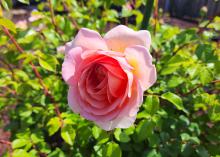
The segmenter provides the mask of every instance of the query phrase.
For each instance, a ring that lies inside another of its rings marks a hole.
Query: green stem
[[[144,17],[141,25],[141,29],[147,29],[149,25],[149,22],[153,8],[154,0],[146,0],[146,6],[144,12]]]

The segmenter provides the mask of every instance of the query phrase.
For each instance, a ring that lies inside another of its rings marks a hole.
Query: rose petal
[[[127,76],[128,80],[127,91],[124,93],[127,93],[129,98],[131,95],[131,88],[133,80],[133,73],[132,75],[131,71],[133,68],[134,67],[130,66],[125,58],[125,55],[121,56],[123,55],[116,55],[120,53],[114,53],[113,57],[112,55],[111,57],[112,52],[106,51],[98,51],[97,53],[106,55],[110,57],[116,59],[119,64],[122,70],[124,71]],[[109,64],[106,64],[102,63],[103,67],[104,66],[111,72],[117,76],[119,76],[117,72],[116,74],[116,70],[114,70],[114,68],[109,67]]]
[[[82,49],[80,47],[77,47],[73,48],[69,51],[67,53],[65,57],[64,61],[62,65],[62,76],[65,81],[69,84],[73,84],[73,79],[75,78],[73,78],[75,74],[75,69],[76,71],[77,67],[81,61],[81,57],[80,56],[82,52]]]
[[[92,71],[89,69],[88,69],[84,71],[81,75],[80,81],[78,83],[79,93],[82,99],[88,103],[88,105],[84,105],[83,110],[84,108],[87,112],[91,112],[90,105],[91,105],[96,108],[101,108],[105,107],[108,103],[107,101],[97,101],[97,100],[92,98],[88,92],[87,93],[86,81]]]
[[[110,123],[112,119],[113,119],[118,116],[118,115],[120,112],[120,110],[114,110],[110,112],[106,115],[95,115],[91,113],[85,112],[87,111],[82,111],[81,114],[82,116],[89,120],[91,120],[95,122],[95,123],[101,119],[108,123]]]
[[[76,86],[70,86],[68,92],[68,104],[72,110],[76,113],[80,113],[81,110],[79,104],[78,95],[78,91]]]
[[[81,28],[83,29],[80,29],[73,42],[73,46],[75,47],[76,46],[84,47],[82,48],[93,50],[107,50],[107,46],[104,40],[100,35],[98,32],[85,28]]]
[[[154,65],[152,63],[152,58],[150,54],[146,48],[145,47],[136,45],[137,46],[134,46],[126,48],[125,53],[127,59],[130,65],[133,66],[133,73],[140,81],[141,85],[144,91],[145,90],[147,89],[155,83],[156,79],[156,69]]]
[[[108,87],[110,92],[112,96],[117,97],[118,97],[123,93],[125,93],[126,86],[127,84],[127,80],[125,79],[121,79],[115,76],[110,73],[108,73]]]
[[[108,46],[109,50],[112,50],[118,52],[124,52],[124,51],[126,48],[127,47],[135,45],[141,45],[145,47],[149,50],[151,42],[151,38],[150,34],[147,30],[135,31],[123,25],[120,25],[112,29],[108,32],[106,34],[104,37],[105,40]]]
[[[78,84],[78,87],[80,96],[79,98],[81,103],[80,104],[83,109],[84,110],[89,113],[92,113],[94,115],[100,115],[107,116],[112,111],[117,108],[118,105],[119,107],[122,102],[122,98],[118,97],[114,102],[110,104],[106,101],[98,101],[92,98],[87,92],[86,85],[85,87],[86,82],[86,78],[87,78],[89,74],[89,70],[85,70],[82,74],[81,78]]]
[[[110,121],[106,121],[102,120],[96,121],[97,125],[98,125],[102,128],[107,131],[111,130],[115,128],[127,128],[131,126],[134,122],[136,118],[136,115],[143,100],[143,92],[141,87],[138,82],[137,80],[136,83],[133,84],[133,89],[131,98],[127,99],[127,100],[124,105],[124,108],[119,110],[121,111],[115,119]]]

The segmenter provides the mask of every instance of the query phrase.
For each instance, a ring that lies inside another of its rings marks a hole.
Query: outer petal
[[[140,45],[145,47],[149,50],[151,42],[151,38],[150,34],[147,30],[135,31],[123,25],[119,25],[108,32],[106,34],[104,37],[109,49],[115,51],[120,52],[124,52],[125,48],[131,46],[136,45]]]
[[[73,84],[73,77],[75,76],[75,72],[77,68],[76,68],[81,61],[82,48],[78,47],[74,47],[76,48],[73,48],[67,52],[63,63],[62,66],[62,76],[65,81],[69,84]]]
[[[150,54],[146,48],[142,46],[136,46],[138,45],[126,48],[125,53],[125,55],[130,65],[133,66],[133,73],[139,80],[141,84],[143,90],[145,90],[147,89],[155,83],[156,79],[156,69],[154,65],[152,63],[152,58]]]
[[[75,38],[72,44],[73,44],[74,48],[76,46],[82,47],[86,49],[95,50],[107,50],[107,46],[104,40],[100,35],[98,32],[91,30],[90,30],[86,28],[82,28],[78,33]]]
[[[80,113],[81,110],[80,109],[79,102],[78,97],[79,99],[79,94],[78,90],[76,86],[70,86],[68,93],[68,104],[72,110],[76,113]]]

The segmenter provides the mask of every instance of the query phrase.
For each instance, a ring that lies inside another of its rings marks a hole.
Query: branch
[[[8,149],[9,153],[9,156],[12,157],[12,143],[11,142],[6,140],[0,139],[0,144],[6,145]]]
[[[192,88],[189,92],[181,94],[182,96],[186,96],[193,93],[195,90],[201,87],[203,87],[203,84],[198,84],[196,87]],[[209,84],[215,83],[219,83],[220,81],[220,80],[213,80],[215,81],[211,81]]]
[[[9,141],[5,141],[7,140],[0,139],[0,143],[2,144],[11,146],[11,142]]]
[[[185,47],[189,45],[191,43],[186,43],[184,44],[179,47],[177,48],[179,49],[177,49],[172,53],[175,54],[180,50]]]
[[[19,52],[22,53],[23,53],[23,49],[19,46],[15,39],[10,33],[6,27],[2,26],[3,31],[10,39],[16,47]]]
[[[207,22],[209,23],[205,23],[207,24],[203,27],[202,28],[200,27],[198,31],[198,34],[202,33],[203,31],[207,29],[209,25],[213,22],[214,18],[215,17],[211,17],[211,19]]]
[[[71,16],[70,17],[68,13],[67,15],[74,26],[78,31],[80,28],[75,19]],[[67,12],[70,12],[68,5],[67,6],[65,2],[62,2],[63,6]]]
[[[15,77],[14,76],[14,72],[13,67],[2,58],[0,56],[0,61],[8,67],[9,71],[10,71],[12,76],[12,81]]]
[[[59,109],[57,105],[57,103],[54,98],[51,94],[51,93],[46,86],[43,81],[42,77],[38,71],[36,67],[31,60],[30,62],[29,62],[31,66],[33,71],[34,71],[35,75],[38,79],[40,84],[42,87],[44,91],[45,96],[49,97],[51,101],[51,102],[55,104],[55,112],[59,118],[61,122],[62,125],[63,122],[62,117],[61,117]],[[9,37],[12,42],[16,47],[20,53],[24,53],[24,51],[20,46],[15,39],[10,33],[7,28],[3,26],[3,32]]]
[[[155,0],[155,4],[154,15],[155,22],[154,29],[154,35],[156,35],[157,22],[158,23],[159,22],[158,9],[158,0]]]
[[[58,32],[61,36],[63,34],[62,30],[60,30],[56,23],[55,19],[54,12],[51,0],[48,0],[50,13],[51,15],[51,20],[54,27],[57,33]]]

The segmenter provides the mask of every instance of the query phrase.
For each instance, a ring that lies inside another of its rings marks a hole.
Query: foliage
[[[130,157],[137,156],[157,157],[164,156],[197,156],[204,157],[220,155],[220,94],[220,86],[219,82],[220,76],[220,52],[219,43],[211,40],[216,36],[219,29],[220,18],[217,17],[207,25],[207,21],[202,22],[199,28],[184,29],[157,22],[151,18],[149,29],[152,35],[152,45],[151,52],[156,65],[158,78],[156,83],[152,88],[145,92],[144,101],[137,116],[135,124],[127,129],[116,129],[110,132],[104,131],[92,123],[73,113],[67,105],[67,87],[62,79],[60,72],[64,54],[57,52],[57,47],[71,40],[79,28],[84,27],[94,29],[102,33],[111,26],[123,23],[136,30],[140,28],[143,17],[140,8],[145,5],[145,1],[139,0],[132,4],[133,10],[127,7],[129,3],[124,0],[115,1],[93,0],[84,1],[68,0],[55,0],[38,3],[38,10],[30,13],[38,19],[29,22],[27,29],[20,29],[8,19],[3,18],[2,11],[3,7],[6,13],[10,12],[11,0],[2,0],[0,11],[0,25],[8,29],[23,50],[22,54],[9,39],[2,28],[0,34],[0,109],[1,115],[7,114],[11,122],[5,126],[2,118],[0,118],[0,125],[11,132],[11,147],[14,151],[5,151],[4,157],[12,153],[14,157],[34,157],[39,156],[58,157],[73,156],[80,157],[89,156],[94,157],[98,156],[117,157],[126,156]],[[51,16],[50,6],[55,10],[55,17]],[[34,70],[38,71],[42,78],[36,76]],[[28,5],[29,0],[18,0]],[[42,81],[48,90],[49,94],[42,85]],[[203,29],[204,25],[208,29]]]

